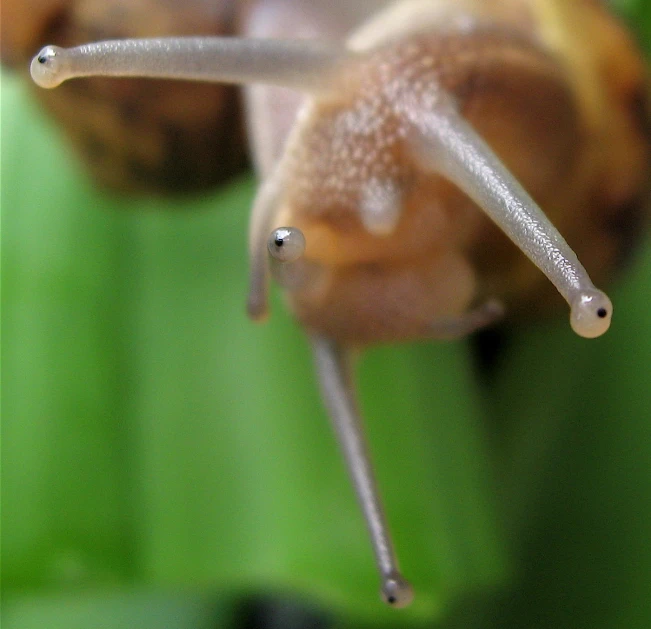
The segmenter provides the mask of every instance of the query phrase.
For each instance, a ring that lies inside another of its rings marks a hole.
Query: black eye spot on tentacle
[[[293,262],[304,255],[306,244],[303,233],[298,228],[292,227],[282,227],[273,231],[268,241],[268,252],[273,259],[284,263]]]
[[[605,333],[610,326],[613,309],[609,298],[603,292],[593,288],[591,288],[578,293],[571,306],[570,320],[572,327],[577,334],[585,338],[595,338]]]

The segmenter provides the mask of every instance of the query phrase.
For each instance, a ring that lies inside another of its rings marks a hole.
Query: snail
[[[245,84],[255,163],[262,181],[253,205],[250,229],[250,289],[246,308],[253,319],[265,319],[270,277],[284,289],[289,306],[309,336],[322,395],[343,452],[371,538],[384,601],[396,608],[410,604],[413,588],[402,575],[377,488],[355,395],[353,364],[356,353],[370,344],[462,337],[499,320],[504,314],[545,309],[556,305],[543,275],[569,305],[571,329],[589,339],[607,332],[614,307],[588,274],[603,281],[629,247],[643,220],[650,159],[644,64],[631,38],[600,2],[587,0],[403,0],[392,4],[280,1],[249,4],[243,23],[249,37],[112,40],[67,49],[47,45],[32,59],[31,75],[41,87],[52,88],[71,78],[91,76],[149,77]]]

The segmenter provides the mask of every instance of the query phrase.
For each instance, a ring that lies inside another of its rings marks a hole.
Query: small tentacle
[[[504,317],[505,310],[504,305],[499,300],[491,299],[482,304],[475,309],[454,318],[437,320],[431,327],[432,334],[432,338],[441,339],[453,339],[462,338],[484,328],[494,324]]]
[[[607,296],[596,288],[574,252],[538,206],[468,122],[460,115],[447,95],[438,93],[428,107],[412,102],[405,103],[404,110],[412,126],[408,140],[414,157],[424,169],[439,173],[455,184],[483,209],[486,213],[548,278],[570,305],[572,329],[582,337],[592,338],[606,332],[610,324],[613,306]]]
[[[292,88],[302,92],[314,93],[327,89],[331,73],[344,59],[348,59],[355,54],[344,49],[342,45],[328,44],[311,40],[269,40],[226,37],[184,37],[172,38],[109,40],[66,49],[55,46],[45,46],[32,61],[30,70],[33,79],[40,87],[53,88],[68,79],[87,76],[139,77],[174,79],[243,84],[256,83]]]
[[[322,395],[346,462],[370,535],[381,580],[381,594],[386,603],[394,607],[403,607],[409,605],[414,597],[411,586],[401,575],[376,484],[362,422],[355,397],[351,371],[351,359],[350,350],[345,350],[337,343],[321,336],[312,336],[312,344],[316,368],[320,383]]]
[[[269,269],[267,247],[267,240],[283,191],[284,171],[282,160],[273,172],[261,185],[254,200],[249,227],[249,259],[250,263],[249,280],[249,291],[247,301],[247,313],[253,320],[261,320],[266,317],[268,309],[268,297]]]

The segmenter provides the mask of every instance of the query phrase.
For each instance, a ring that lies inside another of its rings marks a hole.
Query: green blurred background
[[[374,349],[364,356],[360,368],[360,390],[379,478],[404,571],[416,586],[415,606],[398,612],[382,606],[367,536],[317,393],[306,341],[275,294],[271,321],[256,327],[245,318],[247,216],[254,190],[252,177],[243,177],[214,194],[182,202],[130,199],[96,191],[68,149],[61,133],[33,102],[24,76],[2,75],[1,155],[3,380],[2,469],[2,622],[7,629],[128,628],[193,629],[254,626],[250,601],[280,601],[273,614],[280,628],[305,614],[307,626],[534,628],[647,629],[651,626],[651,346],[651,247],[648,242],[612,295],[617,311],[612,330],[604,338],[587,342],[573,335],[566,320],[513,330],[491,376],[478,377],[471,343],[429,344]],[[619,8],[651,45],[651,7],[647,1],[618,1]]]

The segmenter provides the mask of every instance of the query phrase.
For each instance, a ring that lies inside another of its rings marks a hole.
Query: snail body
[[[372,343],[464,336],[497,320],[506,311],[544,304],[551,298],[541,282],[543,273],[570,306],[570,323],[577,334],[591,339],[604,333],[610,325],[613,304],[595,285],[557,227],[565,233],[601,279],[628,245],[625,230],[612,227],[624,207],[631,223],[641,217],[649,163],[643,63],[632,41],[601,5],[593,1],[541,0],[403,0],[377,11],[372,3],[359,3],[327,23],[333,29],[320,39],[191,38],[109,41],[68,49],[46,46],[32,62],[32,76],[41,86],[52,87],[69,78],[92,75],[157,77],[265,85],[249,88],[248,97],[256,164],[263,179],[252,212],[250,232],[251,281],[247,311],[256,320],[266,316],[269,277],[284,287],[291,308],[310,336],[323,397],[338,436],[370,532],[385,601],[398,608],[411,602],[412,590],[399,571],[374,479],[355,398],[351,366],[354,350]],[[253,35],[287,35],[286,13],[304,7],[303,28],[324,6],[280,1],[253,4],[243,24]],[[336,34],[346,21],[359,25],[345,36]],[[260,21],[262,11],[276,11],[274,20]]]

